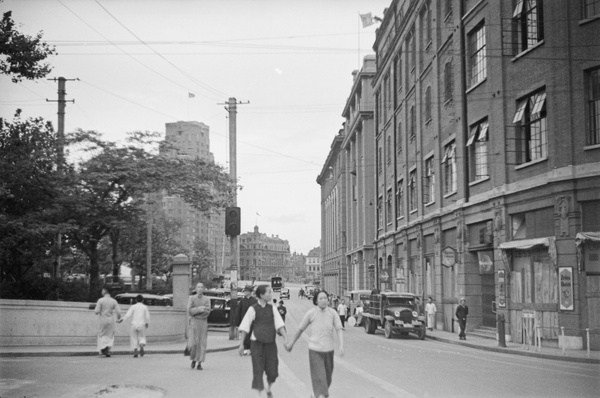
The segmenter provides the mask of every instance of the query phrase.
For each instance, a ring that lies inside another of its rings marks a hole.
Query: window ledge
[[[404,216],[401,216],[396,219],[399,221],[404,219]]]
[[[431,201],[429,202],[424,204],[426,208],[427,207],[428,207],[435,204],[435,201]]]
[[[416,209],[413,210],[412,211],[411,209],[410,214],[414,214],[417,213],[418,210]]]
[[[515,62],[529,53],[533,51],[544,44],[546,40],[542,40],[538,42],[538,43],[531,47],[527,49],[522,51],[515,56],[511,59],[511,62]]]
[[[488,175],[489,176],[482,177],[469,183],[469,186],[474,186],[476,185],[484,182],[490,180],[490,176]]]
[[[591,150],[600,149],[600,144],[596,144],[592,145],[584,146],[584,151],[589,150]]]
[[[548,160],[548,157],[544,157],[544,158],[537,159],[533,161],[528,162],[517,166],[516,165],[515,170],[519,170]]]
[[[452,11],[449,11],[445,16],[443,21],[445,24],[448,20],[449,19],[450,19],[452,15]]]
[[[430,39],[427,44],[425,48],[426,51],[428,51],[432,45],[432,40]]]
[[[432,118],[430,116],[425,122],[425,124],[426,126],[430,124],[432,122]]]
[[[458,191],[454,191],[446,194],[444,194],[444,199],[446,199],[458,193],[456,192]]]
[[[486,81],[487,80],[487,76],[481,80],[473,85],[467,89],[465,93],[468,94],[471,92]]]
[[[586,18],[579,21],[578,24],[581,26],[586,24],[600,19],[600,14],[590,17]]]
[[[451,98],[448,99],[444,101],[446,102],[443,103],[444,107],[445,107],[453,101],[453,99]]]

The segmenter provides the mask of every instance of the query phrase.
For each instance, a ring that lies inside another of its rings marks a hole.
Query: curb
[[[90,351],[79,351],[75,352],[63,351],[27,352],[4,352],[0,353],[0,358],[31,357],[77,357],[90,356],[105,357],[94,350],[94,347],[90,347]],[[178,354],[183,356],[183,344],[182,348],[177,350],[171,349],[145,350],[145,355],[162,354]],[[212,353],[230,351],[237,349],[238,345],[233,346],[215,348],[211,349],[209,347],[205,353]],[[111,356],[132,355],[131,351],[118,350],[111,352]]]
[[[582,363],[600,364],[600,359],[591,358],[573,357],[562,356],[550,354],[546,354],[535,352],[514,350],[506,348],[482,346],[479,345],[455,341],[444,338],[426,335],[426,338],[449,344],[464,346],[471,348],[494,352],[524,356],[563,361]]]

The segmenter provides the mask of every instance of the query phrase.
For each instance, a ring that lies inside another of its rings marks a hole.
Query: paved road
[[[368,336],[362,328],[347,327],[345,332],[346,354],[342,359],[336,354],[331,397],[522,397],[596,397],[600,388],[600,366],[514,356],[477,350],[428,340],[420,341],[416,337],[385,339],[382,332]],[[209,354],[203,371],[189,369],[189,360],[181,355],[167,354],[155,354],[135,359],[129,356],[114,356],[110,358],[90,357],[0,358],[0,397],[56,397],[77,398],[102,396],[107,398],[195,397],[256,397],[251,388],[251,366],[249,357],[240,358],[234,350]],[[306,339],[300,338],[292,353],[287,353],[280,344],[280,376],[273,389],[275,397],[310,397],[310,380]],[[303,315],[313,305],[309,300],[297,300],[296,290],[292,290],[292,300],[286,302],[289,311],[286,322],[290,333],[294,332]],[[95,394],[111,385],[152,386],[154,390],[136,395],[132,392]]]

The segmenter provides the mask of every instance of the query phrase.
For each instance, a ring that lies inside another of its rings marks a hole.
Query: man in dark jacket
[[[248,309],[253,305],[257,303],[256,297],[251,296],[254,288],[252,285],[246,285],[243,290],[244,296],[240,301],[238,305],[237,315],[235,324],[239,327]],[[250,346],[251,344],[250,339],[251,333],[248,333],[245,338],[243,343],[244,349],[243,355],[250,355]]]
[[[468,306],[465,304],[466,302],[465,298],[460,298],[459,305],[456,310],[455,314],[457,318],[459,325],[460,329],[459,338],[461,340],[466,340],[466,334],[465,332],[468,313]]]

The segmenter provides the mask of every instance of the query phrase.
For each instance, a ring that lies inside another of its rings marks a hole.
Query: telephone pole
[[[52,100],[46,99],[47,102],[58,102],[57,146],[57,171],[61,176],[64,166],[65,159],[64,155],[65,137],[64,126],[66,102],[75,102],[75,100],[66,100],[66,80],[72,81],[80,79],[67,79],[63,77],[48,79],[49,80],[58,81],[58,100]],[[57,238],[57,244],[58,254],[55,266],[53,272],[55,278],[59,276],[62,260],[60,253],[62,244],[62,235],[59,231]]]
[[[230,97],[226,103],[222,104],[228,112],[229,116],[229,172],[232,180],[237,186],[237,146],[236,142],[237,128],[237,105],[247,104],[250,102],[238,102],[235,97]],[[231,291],[231,306],[232,314],[234,313],[237,296],[238,271],[239,267],[239,245],[238,236],[230,236],[230,252],[231,264],[230,269],[231,281],[230,285]],[[229,339],[232,340],[236,339],[234,322],[231,322]],[[237,190],[235,188],[233,196],[233,206],[237,206]]]

